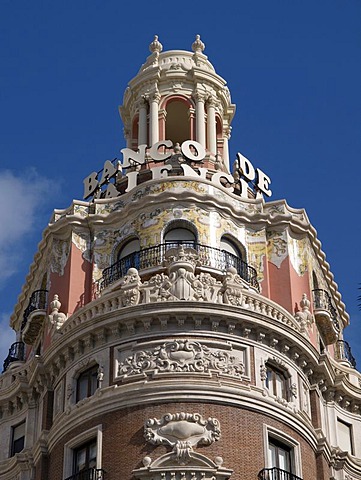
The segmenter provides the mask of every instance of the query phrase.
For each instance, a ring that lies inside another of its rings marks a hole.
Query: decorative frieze
[[[176,373],[180,372],[195,373],[207,373],[216,372],[219,374],[229,375],[240,379],[245,372],[242,351],[236,354],[232,351],[220,350],[210,348],[198,342],[185,339],[187,340],[176,340],[164,343],[156,347],[137,351],[123,360],[118,362],[117,374],[118,378],[123,379],[137,375],[150,375],[154,372],[163,373]]]

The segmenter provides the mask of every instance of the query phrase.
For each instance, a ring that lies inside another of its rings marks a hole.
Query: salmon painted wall
[[[63,276],[57,273],[51,273],[50,278],[50,283],[49,300],[52,301],[54,294],[58,294],[62,305],[60,310],[69,315],[73,313],[79,308],[91,301],[92,289],[92,264],[84,258],[81,251],[72,242],[69,254],[65,267]]]
[[[295,314],[300,309],[299,304],[303,293],[306,293],[310,300],[311,293],[309,281],[309,276],[306,274],[298,275],[290,261],[289,257],[286,257],[281,264],[279,268],[271,262],[268,262],[270,298],[281,305],[292,314]]]

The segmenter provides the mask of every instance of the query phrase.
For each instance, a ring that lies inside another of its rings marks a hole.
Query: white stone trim
[[[81,446],[82,444],[95,438],[97,442],[97,461],[96,468],[101,470],[102,466],[102,425],[100,424],[92,428],[83,432],[72,439],[64,445],[64,451],[63,470],[62,479],[64,480],[68,477],[72,475],[73,461],[73,450],[77,447]]]

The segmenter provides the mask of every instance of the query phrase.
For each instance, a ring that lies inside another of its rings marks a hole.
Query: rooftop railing
[[[102,469],[90,468],[81,471],[71,476],[66,478],[66,480],[105,480],[105,471]]]
[[[356,368],[356,361],[353,355],[352,356],[351,348],[348,342],[343,340],[338,340],[337,343],[337,356],[339,360],[346,360],[350,363],[353,368]]]
[[[223,271],[230,267],[234,267],[243,280],[258,290],[259,286],[257,279],[257,271],[240,258],[226,251],[189,241],[179,241],[175,242],[169,242],[137,251],[126,256],[104,270],[100,288],[103,289],[126,275],[127,271],[132,267],[142,270],[154,267],[161,266],[166,258],[166,252],[172,248],[176,248],[180,246],[194,249],[197,253],[199,264],[203,267],[208,267]]]
[[[338,318],[337,311],[332,302],[331,298],[329,294],[326,290],[320,289],[315,289],[311,292],[313,292],[313,304],[314,310],[321,309],[327,311],[329,314],[334,327],[337,332],[340,332],[340,327],[338,322]]]
[[[8,368],[11,363],[18,361],[24,361],[25,359],[25,344],[22,342],[16,342],[11,345],[9,349],[9,353],[5,360],[3,364],[3,372],[5,372]]]
[[[23,314],[23,319],[21,327],[21,330],[23,330],[31,313],[36,310],[46,310],[47,306],[48,292],[47,290],[37,290],[32,293],[30,298],[29,303]]]
[[[261,470],[258,474],[258,480],[302,480],[302,478],[297,476],[294,474],[276,467],[272,467],[274,468],[266,468]]]

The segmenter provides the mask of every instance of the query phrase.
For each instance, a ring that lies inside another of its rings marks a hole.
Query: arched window
[[[234,267],[241,276],[244,278],[247,278],[243,275],[248,273],[245,271],[246,267],[245,259],[246,257],[244,248],[240,247],[235,241],[226,236],[222,236],[220,246],[222,253],[222,261],[224,265],[223,267],[225,271],[228,267]]]
[[[122,245],[117,254],[117,263],[116,261],[117,269],[117,277],[120,278],[127,274],[128,269],[133,267],[139,269],[140,267],[140,242],[138,238],[132,238]]]
[[[166,228],[164,232],[163,238],[164,242],[170,246],[175,247],[178,245],[183,245],[189,247],[194,248],[197,241],[197,232],[195,227],[190,222],[179,220],[170,223]]]
[[[134,253],[135,252],[139,252],[140,250],[140,242],[138,238],[133,238],[125,243],[119,250],[117,256],[117,260],[123,259],[124,258]]]
[[[229,253],[234,256],[242,259],[243,256],[240,249],[236,244],[236,243],[227,237],[223,236],[221,239],[221,250],[222,250]]]
[[[189,105],[182,99],[174,98],[176,99],[170,99],[167,103],[166,108],[165,139],[172,140],[175,145],[178,142],[180,144],[187,140],[191,139],[191,133],[189,111]]]
[[[218,115],[216,115],[216,130],[217,148],[217,152],[218,154],[218,151],[223,158],[223,145],[224,147],[223,131],[222,120],[220,116]]]
[[[313,289],[315,290],[319,289],[319,285],[317,276],[315,272],[313,270],[312,273],[312,277]]]

